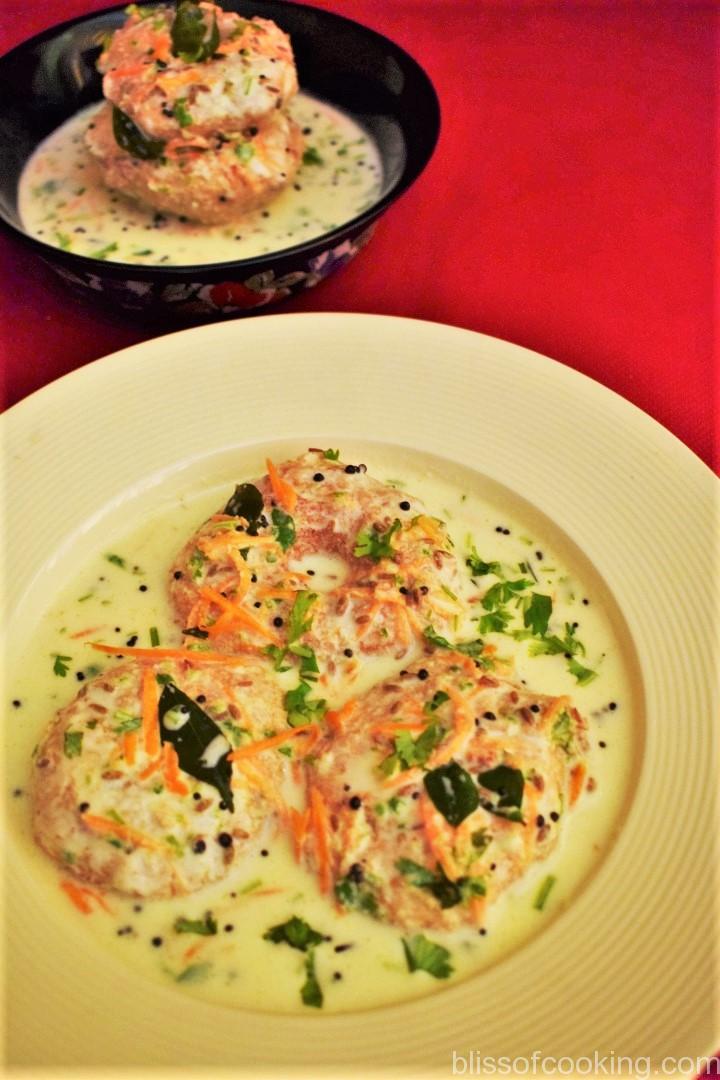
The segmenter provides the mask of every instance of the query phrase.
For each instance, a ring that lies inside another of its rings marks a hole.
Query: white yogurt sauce
[[[379,151],[368,134],[345,113],[302,92],[291,102],[288,112],[304,130],[305,155],[293,182],[263,208],[230,225],[209,226],[185,221],[175,215],[144,208],[104,186],[98,166],[84,145],[84,133],[100,105],[93,105],[75,115],[44,140],[31,157],[21,176],[18,196],[21,221],[28,234],[48,244],[81,255],[127,263],[154,265],[197,265],[244,259],[288,248],[324,234],[357,216],[378,200],[383,179]]]
[[[538,579],[536,589],[554,598],[550,632],[562,633],[566,623],[578,622],[576,632],[586,649],[582,662],[598,676],[579,686],[562,655],[530,657],[527,643],[501,634],[485,634],[535,692],[571,695],[590,723],[589,775],[595,783],[566,817],[561,842],[549,858],[535,866],[490,908],[482,933],[470,928],[450,933],[427,931],[427,936],[450,950],[454,973],[448,981],[406,969],[400,931],[354,911],[341,915],[319,891],[314,878],[295,863],[285,837],[262,838],[265,848],[238,864],[227,879],[183,898],[140,902],[110,894],[111,915],[99,909],[88,917],[76,911],[58,886],[62,873],[34,846],[29,829],[30,809],[25,795],[32,752],[56,709],[66,704],[96,669],[116,663],[89,648],[89,640],[149,646],[153,627],[162,645],[179,643],[166,596],[167,567],[190,533],[225,500],[237,481],[260,474],[264,451],[234,471],[225,458],[203,466],[202,478],[173,476],[158,493],[154,515],[128,501],[116,532],[98,525],[96,553],[75,580],[52,600],[31,641],[18,644],[22,658],[10,690],[7,772],[9,817],[26,869],[64,920],[80,920],[102,947],[147,976],[203,998],[236,1007],[278,1012],[307,1012],[300,998],[306,956],[300,951],[262,939],[268,929],[296,915],[332,939],[316,949],[316,969],[327,1012],[371,1007],[428,994],[499,961],[557,917],[595,868],[621,826],[641,736],[641,696],[632,647],[620,615],[596,573],[547,520],[465,469],[450,479],[447,465],[409,452],[364,446],[344,447],[344,460],[365,461],[373,477],[395,481],[425,502],[431,513],[446,519],[459,554],[467,553],[469,536],[484,560],[499,560],[509,568],[524,563]],[[377,666],[365,665],[360,682],[335,691],[333,706],[395,670],[387,660]],[[217,935],[202,937],[174,932],[176,918],[201,919],[209,910],[218,924]],[[557,879],[541,912],[534,908],[539,888],[549,874]],[[65,676],[52,673],[57,654],[64,658]]]

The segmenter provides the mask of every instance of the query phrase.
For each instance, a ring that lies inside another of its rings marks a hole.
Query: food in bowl
[[[38,839],[58,865],[57,895],[98,936],[151,976],[223,1004],[283,1011],[351,1009],[411,997],[485,967],[527,938],[568,901],[612,835],[628,776],[632,695],[620,645],[597,599],[546,537],[449,479],[390,450],[344,463],[337,449],[313,449],[234,486],[224,477],[224,499],[204,473],[202,493],[180,492],[134,537],[103,551],[49,615],[28,660],[34,691],[18,677],[17,708],[34,699],[24,723],[41,727],[57,694],[62,711],[33,751],[31,795]],[[42,792],[65,786],[72,781],[60,833]],[[229,777],[234,800],[197,767],[202,758]],[[145,871],[146,837],[162,846],[157,872]],[[366,610],[335,602],[359,590],[376,597]],[[179,737],[195,728],[198,753],[185,759]],[[392,606],[407,613],[411,630],[403,642]],[[65,680],[74,677],[83,686],[75,703]],[[37,692],[38,669],[47,670],[48,688]],[[444,605],[456,612],[439,632]],[[29,766],[17,757],[15,776]]]
[[[207,263],[252,257],[312,239],[356,217],[378,198],[382,181],[380,157],[367,133],[346,114],[306,94],[297,95],[297,77],[289,39],[272,21],[260,18],[245,19],[210,4],[183,0],[177,8],[131,8],[126,24],[112,35],[99,59],[106,104],[84,109],[48,137],[35,152],[21,178],[19,198],[22,221],[28,233],[68,251],[105,260],[143,264]]]

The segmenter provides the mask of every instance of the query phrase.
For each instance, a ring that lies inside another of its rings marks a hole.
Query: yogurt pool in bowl
[[[416,179],[431,157],[440,127],[436,95],[425,73],[402,49],[376,33],[333,14],[285,2],[231,3],[226,10],[184,1],[179,7],[116,8],[54,28],[18,47],[0,61],[0,82],[8,107],[2,122],[6,144],[12,147],[0,194],[0,218],[76,289],[147,314],[213,318],[266,305],[314,285],[350,260],[368,241],[379,215]],[[189,52],[171,38],[181,11],[202,13],[206,27]],[[130,33],[142,55],[139,65],[111,43]],[[275,32],[281,39],[281,51],[273,57],[265,42]],[[142,35],[153,34],[151,58]],[[212,27],[220,20],[220,36],[212,40]],[[253,35],[260,40],[260,55],[255,56]]]

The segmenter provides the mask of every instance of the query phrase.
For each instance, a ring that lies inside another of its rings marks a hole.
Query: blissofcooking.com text
[[[577,1057],[544,1055],[541,1051],[534,1051],[530,1056],[488,1056],[477,1050],[463,1052],[452,1051],[451,1074],[458,1077],[489,1076],[534,1076],[601,1077],[698,1076],[705,1074],[711,1077],[720,1077],[720,1057],[666,1057],[659,1059],[642,1056],[632,1057],[611,1052],[603,1054],[595,1050],[592,1054]]]

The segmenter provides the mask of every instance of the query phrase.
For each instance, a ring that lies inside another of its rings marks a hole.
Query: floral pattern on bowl
[[[81,274],[55,262],[47,262],[67,283],[79,289],[90,289],[128,310],[150,310],[154,308],[188,317],[198,316],[209,317],[236,316],[280,301],[302,290],[311,288],[355,257],[370,240],[375,228],[373,223],[355,237],[348,238],[303,262],[300,269],[289,269],[277,274],[274,270],[266,270],[239,281],[228,279],[160,285],[156,282],[104,276],[89,272]]]

